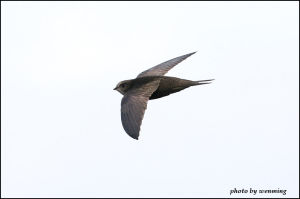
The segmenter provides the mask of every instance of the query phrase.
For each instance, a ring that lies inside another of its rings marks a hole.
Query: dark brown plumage
[[[188,57],[196,52],[188,54],[170,60],[162,63],[147,70],[139,74],[136,79],[127,80],[119,82],[115,89],[124,95],[121,104],[121,118],[124,130],[126,131],[128,135],[135,139],[138,139],[139,135],[140,128],[142,121],[147,105],[148,100],[160,98],[180,91],[191,86],[206,84],[210,84],[213,79],[197,81],[193,81],[189,80],[181,79],[174,77],[162,76],[165,74],[172,68],[179,63]]]

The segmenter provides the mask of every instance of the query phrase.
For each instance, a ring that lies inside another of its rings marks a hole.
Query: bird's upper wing
[[[171,69],[179,63],[186,59],[187,58],[197,52],[192,52],[194,53],[191,53],[177,57],[162,63],[151,68],[145,71],[144,71],[137,76],[137,77],[152,76],[162,76],[168,72]]]
[[[128,135],[135,139],[138,139],[139,135],[140,128],[144,115],[144,113],[147,107],[147,103],[149,99],[153,92],[157,89],[159,85],[160,79],[156,79],[158,80],[151,81],[149,82],[132,89],[126,93],[122,99],[121,104],[121,116],[122,124],[124,129]]]

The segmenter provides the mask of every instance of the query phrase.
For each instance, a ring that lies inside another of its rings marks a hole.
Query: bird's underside
[[[180,91],[191,86],[206,84],[210,84],[212,80],[208,80],[194,81],[182,79],[174,77],[164,76],[169,70],[179,63],[184,60],[196,52],[188,54],[170,60],[162,63],[147,70],[139,74],[136,79],[128,80],[123,81],[119,83],[115,89],[124,95],[121,104],[121,118],[124,129],[128,135],[135,139],[138,139],[141,125],[147,105],[148,100],[160,98]]]
[[[191,86],[193,86],[205,84],[209,84],[212,80],[211,79],[207,80],[195,81],[188,80],[175,77],[165,76],[145,76],[147,77],[142,77],[134,79],[131,80],[133,85],[138,85],[141,87],[149,81],[155,80],[159,80],[159,84],[157,88],[152,94],[149,98],[149,100],[156,99],[178,92]]]
[[[153,93],[150,97],[149,100],[156,99],[167,96],[174,93],[178,92],[191,86],[194,86],[204,84],[208,84],[212,81],[211,80],[207,80],[195,81],[187,80],[174,77],[162,76],[158,87]]]

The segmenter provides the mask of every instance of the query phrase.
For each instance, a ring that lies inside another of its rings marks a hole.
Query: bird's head
[[[123,95],[129,90],[130,84],[130,80],[125,80],[120,82],[119,82],[115,88],[113,89],[118,91]]]

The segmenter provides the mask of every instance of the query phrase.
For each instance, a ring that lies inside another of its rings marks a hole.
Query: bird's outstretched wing
[[[192,52],[194,53],[191,53],[177,57],[162,63],[151,68],[145,71],[144,71],[137,76],[137,77],[152,76],[162,76],[168,72],[168,71],[181,62],[187,58],[197,52]]]
[[[121,116],[122,124],[124,129],[128,135],[135,139],[138,139],[139,135],[140,127],[142,122],[149,98],[156,89],[157,89],[159,85],[160,79],[155,79],[157,80],[151,81],[149,82],[132,89],[126,93],[122,99],[121,104]]]

